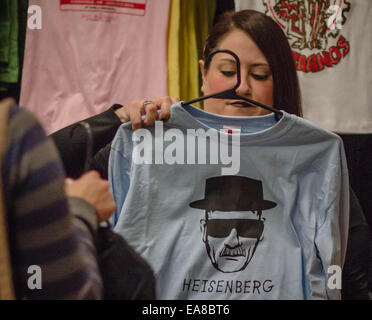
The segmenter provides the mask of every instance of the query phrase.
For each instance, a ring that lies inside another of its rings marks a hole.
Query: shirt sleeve
[[[326,292],[326,298],[331,299],[341,299],[342,279],[342,269],[344,265],[346,254],[348,236],[349,218],[349,184],[346,160],[342,144],[340,141],[338,152],[335,152],[335,164],[331,164],[329,172],[325,180],[324,187],[324,197],[325,215],[320,217],[315,235],[315,242],[316,250],[322,266],[318,281],[314,281],[317,278],[313,275],[313,280],[312,294],[313,298],[317,298],[318,290]]]
[[[6,200],[6,204],[10,228],[12,257],[17,297],[21,299],[98,299],[102,298],[102,281],[99,273],[94,246],[92,242],[92,235],[78,222],[74,220],[71,210],[87,215],[95,215],[94,211],[82,200],[77,204],[73,205],[69,204],[64,192],[64,172],[54,144],[46,136],[43,129],[32,115],[25,110],[12,108],[10,114],[7,144],[3,165],[3,172]]]
[[[132,155],[133,145],[130,137],[125,133],[125,129],[121,127],[111,146],[111,149],[109,159],[109,168],[108,170],[110,186],[116,205],[116,209],[110,220],[112,227],[116,225],[123,210],[124,204],[130,185],[131,178],[130,180],[132,165]]]

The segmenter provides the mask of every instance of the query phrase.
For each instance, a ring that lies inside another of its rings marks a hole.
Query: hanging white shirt
[[[293,51],[302,92],[304,117],[325,129],[340,133],[372,133],[372,5],[372,0],[333,0],[329,1],[291,0],[235,0],[235,10],[251,9],[263,12],[270,16],[280,25],[287,36]]]

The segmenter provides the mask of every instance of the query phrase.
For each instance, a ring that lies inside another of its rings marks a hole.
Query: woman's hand
[[[68,196],[74,197],[78,197],[83,199],[95,207],[99,220],[98,222],[107,221],[115,210],[116,206],[112,195],[109,188],[109,182],[105,180],[100,177],[98,172],[94,171],[90,171],[75,180],[69,178],[65,180],[65,191]]]
[[[140,118],[144,115],[146,116],[143,124],[149,125],[153,124],[157,119],[162,120],[168,119],[170,116],[170,106],[180,101],[178,98],[174,98],[167,96],[163,97],[153,99],[133,101],[126,105],[114,111],[116,114],[123,123],[130,121],[132,122],[132,129],[135,130],[141,128],[142,124],[142,119]],[[158,118],[158,110],[162,110],[161,111]]]

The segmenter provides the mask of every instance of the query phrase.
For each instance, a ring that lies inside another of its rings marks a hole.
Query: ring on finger
[[[153,104],[154,102],[150,100],[145,100],[142,105],[142,108],[144,112],[145,110],[147,105],[149,104]]]

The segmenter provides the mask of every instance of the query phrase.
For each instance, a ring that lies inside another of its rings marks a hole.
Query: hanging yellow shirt
[[[184,101],[193,99],[201,95],[200,86],[201,88],[201,76],[198,62],[202,57],[204,43],[213,20],[216,6],[216,0],[207,0],[203,1],[193,0],[171,0],[168,36],[168,91],[170,96],[177,97]]]

